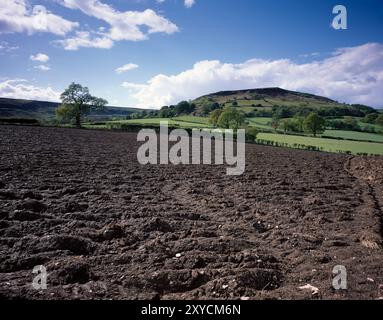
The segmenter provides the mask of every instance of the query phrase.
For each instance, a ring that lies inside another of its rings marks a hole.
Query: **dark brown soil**
[[[208,299],[377,299],[383,296],[382,206],[383,158],[353,158],[348,156],[251,145],[247,145],[247,163],[245,175],[237,177],[225,176],[226,168],[221,166],[140,166],[136,159],[137,142],[134,134],[125,133],[49,128],[0,126],[0,298],[54,299]],[[348,272],[348,290],[337,291],[332,288],[332,270],[335,265],[344,265]],[[31,287],[35,265],[44,265],[48,272],[48,289],[39,291]],[[298,288],[307,284],[319,288],[319,294],[313,296],[311,291]]]

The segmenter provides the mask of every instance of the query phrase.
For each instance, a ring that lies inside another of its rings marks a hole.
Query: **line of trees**
[[[315,136],[324,132],[326,128],[326,119],[315,112],[310,112],[306,117],[300,116],[296,116],[292,118],[285,119],[281,118],[281,114],[279,113],[274,114],[271,124],[274,130],[281,129],[283,130],[285,134],[289,132],[302,133],[306,133],[311,134]]]
[[[297,133],[309,133],[315,135],[322,133],[327,129],[365,132],[372,133],[378,133],[380,129],[376,129],[373,125],[378,125],[383,128],[383,114],[376,113],[367,115],[364,120],[364,122],[371,125],[361,126],[358,120],[351,116],[347,116],[343,119],[327,119],[312,111],[307,117],[297,116],[292,118],[284,119],[279,117],[278,114],[274,114],[271,124],[274,130],[281,129],[286,133],[290,132]]]

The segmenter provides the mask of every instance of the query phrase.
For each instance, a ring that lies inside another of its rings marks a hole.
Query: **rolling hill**
[[[55,110],[59,105],[59,103],[41,101],[4,98],[0,98],[0,118],[19,118],[43,120],[47,121],[52,120],[55,116]],[[114,117],[124,117],[133,113],[139,112],[143,111],[141,109],[116,107],[109,106],[104,109],[106,110],[91,113],[88,117],[93,120],[109,120]]]
[[[279,88],[265,88],[261,89],[254,89],[231,91],[223,91],[203,96],[192,101],[197,107],[196,111],[191,115],[200,116],[207,116],[212,109],[211,106],[219,103],[219,107],[234,106],[246,113],[248,117],[271,117],[274,110],[279,109],[290,114],[286,114],[284,118],[300,112],[317,111],[324,116],[338,116],[340,117],[348,115],[359,117],[363,117],[367,113],[377,112],[378,111],[368,106],[361,105],[340,103],[328,98],[311,94],[286,90]],[[42,121],[49,121],[55,118],[55,110],[58,106],[58,103],[31,100],[25,100],[5,98],[0,98],[0,118],[12,118],[35,119]],[[142,112],[144,109],[132,108],[127,108],[108,106],[105,110],[91,113],[86,119],[96,121],[106,121],[115,118],[123,118],[133,113]]]
[[[282,88],[272,88],[254,89],[231,91],[223,91],[203,96],[192,101],[196,104],[198,112],[203,113],[204,106],[214,103],[226,106],[235,106],[240,108],[247,113],[258,111],[265,112],[273,110],[273,108],[283,107],[288,108],[295,108],[295,110],[303,109],[322,110],[324,112],[337,109],[340,113],[347,115],[348,114],[358,116],[362,116],[366,113],[376,112],[376,110],[368,106],[361,105],[340,103],[334,100],[324,97],[307,93],[298,92],[281,89]]]

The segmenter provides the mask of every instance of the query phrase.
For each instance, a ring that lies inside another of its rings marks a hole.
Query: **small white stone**
[[[222,288],[224,289],[226,289],[230,286],[226,285],[223,285]]]
[[[304,286],[299,287],[300,290],[307,290],[311,291],[312,295],[317,295],[319,292],[319,288],[313,286],[309,284],[307,284]]]
[[[179,258],[183,255],[181,253],[177,253],[175,256],[177,258]]]

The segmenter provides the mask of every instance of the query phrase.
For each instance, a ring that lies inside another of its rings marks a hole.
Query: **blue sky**
[[[59,94],[72,80],[88,86],[93,94],[107,99],[111,105],[150,107],[158,107],[185,99],[191,99],[213,91],[271,86],[281,86],[287,89],[307,91],[328,96],[340,101],[368,104],[383,108],[383,33],[383,4],[381,0],[350,1],[308,0],[186,0],[20,0],[0,0],[0,96],[46,100],[57,100]],[[335,30],[330,26],[334,17],[332,10],[336,4],[345,5],[348,15],[348,30]],[[125,72],[115,71],[126,65]]]

